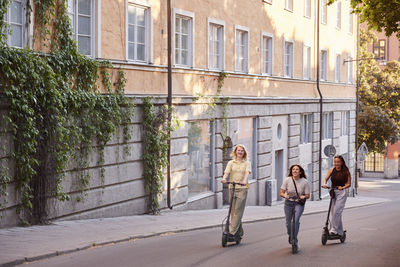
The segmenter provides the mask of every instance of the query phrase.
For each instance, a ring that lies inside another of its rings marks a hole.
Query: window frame
[[[354,29],[354,20],[353,11],[350,7],[349,18],[349,24],[348,33],[352,35],[354,30],[353,27]]]
[[[249,57],[250,53],[249,52],[250,32],[249,28],[244,26],[236,25],[235,23],[235,40],[234,44],[235,50],[235,72],[244,73],[249,73],[249,61],[250,61]],[[245,47],[246,55],[246,69],[244,70],[239,68],[238,63],[238,48],[237,42],[238,34],[237,36],[238,31],[245,32],[247,35],[247,41],[246,43],[247,47]]]
[[[311,0],[304,0],[304,17],[309,18],[311,18],[311,9],[312,11],[311,7],[312,5]]]
[[[272,76],[273,70],[273,64],[274,52],[273,54],[274,48],[274,36],[271,34],[266,32],[262,32],[261,35],[261,72],[263,75]],[[271,43],[268,55],[268,60],[265,60],[265,50],[266,50],[264,46],[264,38],[269,38]],[[270,62],[269,66],[269,70],[266,71],[265,66],[265,64],[266,62]]]
[[[341,24],[342,24],[341,22],[342,18],[341,20],[342,15],[341,17],[342,11],[342,5],[341,1],[337,1],[336,4],[336,29],[340,30],[341,28]]]
[[[11,22],[11,8],[12,2],[16,1],[12,0],[7,8],[7,10],[3,17],[7,18],[2,21],[8,26],[3,29],[7,32],[5,41],[8,46],[16,48],[23,49],[27,47],[28,45],[28,30],[27,11],[27,1],[30,1],[28,0],[17,0],[17,1],[21,3],[21,23],[17,25],[21,27],[21,46],[15,46],[11,44],[12,29],[11,28],[12,23]],[[14,23],[12,24],[16,24],[18,23]]]
[[[353,78],[354,70],[354,66],[353,61],[354,63],[352,55],[348,55],[348,59],[347,64],[348,62],[347,71],[347,80],[348,84],[353,84],[354,82],[354,76]]]
[[[283,76],[287,78],[293,78],[294,76],[294,42],[293,40],[284,38],[284,44],[283,49],[284,47],[283,56]],[[288,65],[286,61],[286,44],[289,43],[290,43],[292,47],[291,59],[290,64],[291,62],[290,69],[290,74],[289,76],[286,72],[287,65]]]
[[[212,70],[224,70],[225,68],[225,21],[220,20],[208,17],[207,20],[207,53],[208,57],[207,58],[208,64],[208,68]],[[216,67],[215,69],[212,65],[211,67],[210,56],[210,34],[211,26],[213,25],[220,26],[222,29],[222,39],[220,44],[219,44],[221,51],[221,60],[220,64],[222,65]]]
[[[329,57],[329,53],[328,49],[321,49],[320,54],[320,80],[323,81],[327,81],[328,79],[328,69]],[[324,64],[322,64],[323,56],[325,52],[326,57],[324,61]]]
[[[348,136],[350,133],[350,111],[342,111],[341,114],[341,132],[340,130],[341,136]]]
[[[328,16],[327,9],[327,0],[321,0],[321,24],[327,25],[325,24],[327,24],[327,14]]]
[[[311,44],[307,43],[303,43],[303,79],[306,80],[311,80],[311,60],[312,62],[311,55],[312,53]],[[305,51],[306,51],[309,50],[307,54],[307,62],[306,62],[305,57]],[[306,66],[306,71],[305,72],[305,68]],[[306,64],[305,66],[305,62]]]
[[[311,113],[307,113],[305,114],[301,114],[300,123],[300,144],[308,144],[312,143],[313,125],[313,114]]]
[[[324,140],[328,140],[333,138],[333,112],[324,112],[323,115],[323,119],[322,132],[323,130],[322,139]]]
[[[187,11],[175,8],[173,10],[173,23],[172,28],[173,32],[172,37],[173,46],[172,44],[173,54],[173,59],[174,65],[175,67],[188,68],[193,68],[194,64],[195,56],[194,50],[195,52],[195,46],[194,42],[195,38],[195,16],[194,12]],[[176,34],[176,19],[177,17],[186,18],[188,18],[190,24],[189,26],[188,41],[189,39],[188,50],[188,57],[189,63],[187,64],[183,64],[177,63],[175,58],[176,56],[175,36]]]
[[[125,27],[126,31],[125,35],[126,49],[126,60],[129,62],[143,64],[150,64],[153,60],[153,30],[152,9],[152,5],[149,1],[145,0],[126,0],[126,14]],[[129,33],[129,11],[128,9],[130,5],[136,6],[145,9],[145,55],[144,60],[133,59],[129,58],[129,47],[128,43]]]
[[[98,49],[100,46],[98,43],[98,34],[100,31],[98,25],[100,22],[99,17],[100,17],[99,13],[101,12],[98,7],[98,1],[93,0],[89,0],[90,2],[91,9],[90,22],[90,44],[91,54],[83,54],[80,52],[81,54],[91,58],[94,58],[98,56]],[[74,3],[74,7],[75,7],[73,15],[74,17],[74,22],[71,26],[75,26],[75,30],[73,27],[72,30],[72,37],[74,41],[75,39],[79,52],[79,43],[78,39],[79,35],[77,31],[79,27],[78,22],[78,0],[72,0]],[[68,1],[67,4],[68,8],[67,12],[69,17],[71,14],[69,11]]]
[[[285,10],[290,11],[288,12],[293,12],[293,2],[295,1],[291,0],[285,0]]]
[[[335,77],[334,81],[337,83],[340,83],[341,81],[341,53],[337,52],[335,56]]]
[[[374,54],[375,58],[379,58],[377,60],[387,61],[386,60],[386,40],[384,39],[378,39],[377,46],[375,41],[373,41],[372,52]],[[383,49],[383,57],[381,57],[381,49]],[[381,40],[384,44],[382,47],[381,44]],[[376,50],[378,51],[378,55],[376,54]]]

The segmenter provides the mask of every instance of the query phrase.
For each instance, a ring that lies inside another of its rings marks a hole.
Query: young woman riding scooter
[[[248,177],[251,172],[251,164],[250,164],[245,146],[238,144],[235,148],[231,155],[232,159],[228,163],[223,175],[222,183],[227,183],[227,178],[229,174],[229,181],[237,183],[235,189],[232,205],[231,215],[229,229],[229,239],[232,239],[235,235],[241,238],[243,236],[242,219],[245,207],[247,197],[247,193],[249,186],[248,181]],[[231,183],[229,186],[231,187]]]
[[[334,156],[334,167],[329,170],[324,180],[322,187],[324,188],[328,188],[326,183],[331,178],[332,187],[335,189],[331,189],[331,194],[334,194],[334,198],[332,199],[331,214],[332,221],[331,224],[330,235],[336,235],[341,236],[344,234],[343,227],[342,219],[342,215],[347,197],[347,193],[345,189],[349,188],[351,185],[351,176],[348,168],[342,156]]]
[[[300,222],[300,218],[304,210],[305,200],[310,197],[310,190],[309,185],[307,181],[304,169],[299,165],[296,164],[291,166],[289,171],[289,175],[284,181],[281,187],[280,192],[280,196],[285,198],[285,202],[284,209],[286,220],[287,232],[289,236],[289,243],[292,244],[292,252],[296,254],[298,249],[299,249],[297,236],[299,231]],[[293,214],[294,216],[294,226],[293,223]]]

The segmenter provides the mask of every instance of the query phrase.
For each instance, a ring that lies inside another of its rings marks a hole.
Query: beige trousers
[[[231,220],[229,228],[229,233],[233,235],[239,230],[239,235],[241,236],[243,235],[242,222],[241,222],[245,207],[247,196],[248,189],[246,188],[242,188],[238,189],[235,189],[235,194],[233,200],[232,208],[231,213]]]

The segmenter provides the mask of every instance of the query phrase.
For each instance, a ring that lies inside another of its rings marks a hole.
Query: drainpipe
[[[320,99],[319,98],[320,112],[320,120],[319,127],[320,125],[319,138],[319,200],[321,200],[321,190],[322,182],[321,184],[322,174],[322,135],[323,105],[323,97],[320,88],[320,1],[318,0],[317,3],[317,26],[316,24],[317,30],[316,29],[317,35],[317,65],[316,76],[317,88]]]
[[[358,144],[358,129],[359,125],[358,121],[359,111],[359,84],[360,86],[359,70],[360,54],[359,56],[360,36],[359,16],[357,14],[357,59],[356,86],[356,121],[355,142],[355,189],[353,192],[353,198],[357,193],[358,195],[358,174],[359,176],[358,167],[358,148],[357,150]]]
[[[169,137],[167,142],[168,146],[168,151],[167,158],[168,156],[167,175],[167,204],[169,209],[173,208],[171,204],[171,139],[171,134],[170,127],[171,129],[172,111],[172,43],[171,45],[172,39],[172,28],[171,23],[172,25],[171,10],[171,0],[168,0],[167,3],[168,31],[167,29],[168,39],[168,95],[167,99],[168,111],[168,119]]]

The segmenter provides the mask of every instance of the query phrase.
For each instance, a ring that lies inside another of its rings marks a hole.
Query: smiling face
[[[292,173],[293,177],[297,178],[298,177],[299,177],[301,172],[299,167],[298,166],[294,166],[292,169]]]
[[[244,148],[239,146],[238,148],[237,146],[236,152],[236,156],[238,160],[239,158],[239,160],[243,159],[245,152]]]
[[[338,170],[340,170],[341,169],[343,164],[340,158],[334,158],[334,167]]]

